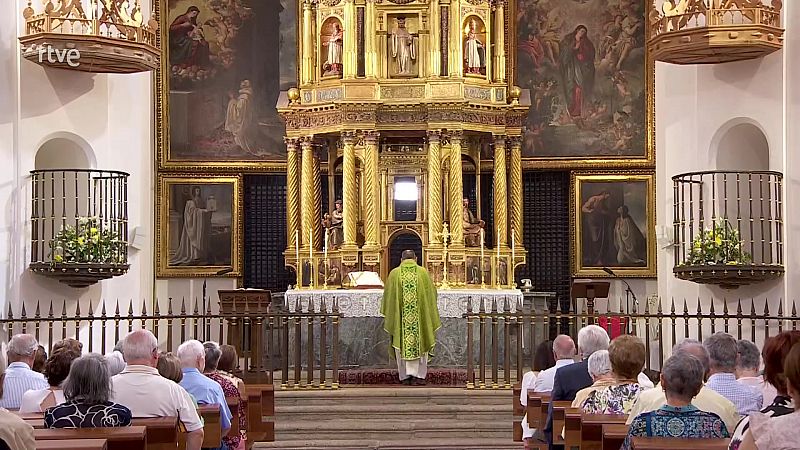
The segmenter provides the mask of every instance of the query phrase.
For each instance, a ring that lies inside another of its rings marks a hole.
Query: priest
[[[381,313],[384,317],[384,328],[391,337],[390,356],[396,358],[399,376],[402,383],[409,385],[424,385],[427,372],[427,361],[434,347],[436,331],[442,326],[437,307],[437,293],[430,276],[426,270],[417,264],[416,256],[414,250],[404,250],[401,255],[402,260],[400,266],[392,270],[385,285],[381,308]]]

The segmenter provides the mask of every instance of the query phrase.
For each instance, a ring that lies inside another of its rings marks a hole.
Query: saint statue
[[[396,64],[396,75],[413,75],[412,61],[416,59],[415,42],[414,36],[405,28],[405,17],[397,17],[397,28],[392,32],[391,41],[392,56],[395,60]]]
[[[480,233],[485,224],[483,220],[478,219],[472,212],[469,206],[469,198],[463,198],[463,208],[462,217],[464,240],[466,245],[470,247],[475,247],[480,245]]]
[[[485,67],[485,49],[483,43],[477,38],[476,31],[476,22],[473,18],[470,22],[466,40],[464,46],[464,59],[467,73],[480,75]]]
[[[323,44],[323,46],[327,46],[327,59],[324,65],[323,64],[324,75],[342,75],[342,69],[343,35],[343,31],[338,22],[333,22],[331,29],[331,33]]]
[[[191,198],[185,202],[183,214],[183,226],[179,243],[177,250],[170,260],[170,265],[203,265],[208,263],[209,239],[211,232],[211,218],[216,206],[215,200],[209,209],[201,195],[201,189],[198,185],[191,188]]]
[[[341,199],[335,201],[335,209],[329,214],[325,214],[323,218],[323,226],[329,230],[329,244],[331,249],[335,250],[339,248],[343,242],[343,204]]]

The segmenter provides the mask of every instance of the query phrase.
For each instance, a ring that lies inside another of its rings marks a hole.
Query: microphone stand
[[[632,329],[632,325],[630,319],[630,310],[631,302],[630,304],[631,297],[633,298],[634,312],[638,314],[638,306],[639,302],[635,294],[627,280],[617,274],[611,269],[607,267],[603,267],[603,271],[619,280],[623,282],[626,287],[625,291],[626,295],[626,312],[629,316],[628,325],[628,334]]]

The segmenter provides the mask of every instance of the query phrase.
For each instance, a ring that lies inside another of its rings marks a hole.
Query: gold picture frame
[[[159,23],[160,30],[158,37],[162,52],[160,65],[154,72],[154,102],[155,106],[154,121],[157,170],[165,172],[222,172],[226,173],[239,172],[279,173],[286,171],[285,150],[282,136],[269,136],[278,144],[267,145],[267,153],[263,155],[233,155],[219,158],[211,157],[205,158],[197,157],[197,148],[191,143],[187,143],[188,151],[196,157],[177,157],[172,147],[170,131],[177,124],[171,124],[170,109],[170,75],[172,66],[170,62],[170,29],[173,18],[168,5],[173,3],[166,0],[155,0],[154,5],[155,15]],[[243,81],[250,83],[249,77],[240,74],[233,84],[226,85],[226,90],[242,95],[246,88],[252,97],[256,92],[273,92],[273,89],[258,85],[255,80],[244,88]],[[299,46],[294,53],[294,79],[290,86],[296,86],[299,78]],[[212,21],[208,20],[207,6],[201,6],[201,16],[204,20],[199,24],[201,29]],[[220,145],[215,155],[233,148],[237,145]],[[195,3],[178,0],[176,8],[184,8]],[[294,19],[295,32],[299,31],[300,13]],[[277,125],[276,119],[282,124],[282,120],[277,118],[277,110],[269,118]],[[263,102],[258,102],[256,95],[250,101],[264,108]],[[248,0],[233,0],[245,6],[249,5]],[[207,81],[198,90],[210,89]],[[197,109],[197,105],[189,105],[188,110]],[[278,79],[278,84],[283,83],[282,79]],[[205,149],[206,153],[215,151]],[[262,45],[256,42],[251,45]],[[274,103],[268,106],[274,108]]]
[[[656,277],[656,244],[655,173],[651,171],[629,171],[589,172],[572,172],[571,219],[574,224],[571,231],[573,274],[578,277],[611,277],[603,268],[608,268],[621,277]]]
[[[242,233],[241,213],[242,207],[241,177],[226,175],[213,176],[190,174],[159,174],[157,188],[157,213],[156,217],[157,239],[156,276],[160,278],[186,278],[216,276],[241,277]]]
[[[655,168],[656,160],[655,86],[655,61],[644,42],[640,45],[644,55],[644,76],[645,80],[644,93],[644,151],[642,155],[628,156],[606,156],[602,155],[564,156],[564,157],[549,155],[539,157],[523,155],[523,169],[541,169],[608,170],[631,168],[643,170]],[[508,13],[506,23],[510,38],[507,43],[507,71],[509,88],[513,86],[528,88],[520,80],[519,47],[520,20],[526,20],[520,16],[521,12],[517,10],[523,3],[516,0],[510,0],[509,11],[513,11],[517,15],[512,19]],[[636,15],[642,21],[643,39],[650,35],[650,24],[647,18],[647,9],[644,5],[641,16]],[[536,92],[531,87],[530,92],[532,105],[536,102]],[[551,0],[561,7],[561,1]],[[604,7],[604,2],[597,1],[599,6]],[[583,24],[576,21],[573,25]]]

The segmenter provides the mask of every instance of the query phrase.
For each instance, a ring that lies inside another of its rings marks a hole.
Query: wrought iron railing
[[[781,173],[770,171],[706,171],[681,174],[673,177],[674,212],[673,226],[675,274],[682,278],[704,282],[735,286],[778,276],[783,273],[784,256],[783,251],[783,179]]]
[[[536,348],[550,335],[550,330],[568,330],[577,343],[577,330],[590,323],[596,323],[604,327],[612,337],[619,334],[636,334],[645,342],[646,354],[645,369],[657,371],[669,355],[674,344],[687,337],[701,340],[718,331],[730,333],[736,338],[749,340],[760,346],[771,336],[786,330],[797,330],[800,326],[796,302],[790,303],[761,301],[755,299],[731,301],[722,300],[690,301],[686,300],[663,302],[659,299],[646,303],[642,312],[628,313],[598,309],[594,314],[588,314],[584,303],[577,313],[573,307],[570,311],[524,310],[519,303],[514,312],[509,304],[470,298],[467,313],[463,314],[467,321],[467,345],[466,360],[468,388],[508,388],[521,381],[525,368],[533,368]],[[543,328],[546,333],[536,333]]]

